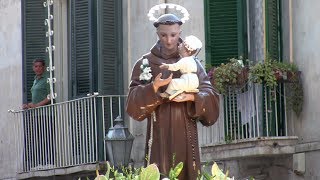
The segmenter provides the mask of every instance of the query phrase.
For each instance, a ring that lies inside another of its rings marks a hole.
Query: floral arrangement
[[[292,63],[280,62],[267,58],[264,62],[260,62],[250,67],[250,80],[255,83],[260,83],[260,84],[264,83],[267,86],[273,88],[277,86],[279,81],[280,82],[297,82],[299,77],[301,73],[296,65]]]
[[[218,166],[216,162],[214,162],[214,163],[211,170],[212,176],[212,180],[234,180],[234,177],[230,178],[229,176],[228,178],[229,171],[227,170],[225,174],[223,172]]]
[[[158,168],[156,164],[151,164],[144,168],[145,167],[143,167],[136,169],[131,168],[130,166],[126,168],[122,168],[121,173],[113,167],[110,166],[109,162],[107,162],[107,170],[105,175],[100,175],[97,169],[96,172],[96,176],[95,180],[114,180],[118,179],[139,180],[160,180],[160,173]],[[229,171],[228,171],[224,174],[222,170],[218,167],[218,166],[215,161],[211,168],[211,174],[207,173],[200,173],[196,180],[234,180],[234,177],[230,178],[228,175]],[[168,176],[162,179],[163,180],[178,180],[178,177],[181,172],[183,168],[183,163],[181,162],[175,166],[171,168]]]
[[[230,59],[228,63],[223,63],[219,66],[213,67],[207,64],[207,74],[210,79],[211,83],[219,93],[223,94],[227,94],[231,90],[237,89],[237,90],[245,88],[247,83],[253,83],[262,84],[266,87],[275,91],[280,82],[285,84],[287,90],[286,95],[287,107],[291,107],[298,117],[302,111],[303,99],[303,90],[302,83],[300,78],[301,72],[296,64],[287,62],[281,62],[272,59],[268,57],[263,61],[253,63],[252,61],[246,60],[248,65],[244,66],[242,62],[241,64],[242,58],[241,57],[238,59],[234,58]]]
[[[135,169],[129,166],[130,167],[122,167],[121,172],[120,172],[116,169],[115,168],[110,166],[109,162],[107,162],[107,170],[105,175],[100,175],[98,170],[96,170],[96,176],[95,180],[116,180],[120,179],[127,180],[160,180],[160,172],[156,164],[151,164],[144,168],[144,167],[139,168]],[[183,168],[183,164],[184,163],[180,162],[175,167],[171,168],[168,177],[161,179],[164,180],[178,180],[178,177],[181,172]]]
[[[139,80],[145,83],[149,82],[151,80],[152,76],[151,71],[151,67],[149,65],[148,59],[144,58],[143,60],[142,58],[142,64],[140,65],[141,73],[139,77]]]
[[[279,62],[268,57],[264,62],[257,63],[250,68],[250,73],[249,78],[252,82],[257,83],[263,84],[271,89],[275,89],[278,85],[279,82],[285,83],[287,91],[286,98],[287,107],[291,107],[298,117],[302,111],[304,96],[302,83],[300,79],[301,73],[298,69],[297,65],[293,63]]]
[[[237,86],[242,87],[248,80],[248,68],[243,65],[243,61],[241,57],[238,59],[232,58],[226,63],[222,63],[220,66],[216,67],[211,67],[209,71],[208,72],[208,77],[209,77],[212,84],[219,92],[219,93],[224,94],[228,92],[229,87],[233,87]]]

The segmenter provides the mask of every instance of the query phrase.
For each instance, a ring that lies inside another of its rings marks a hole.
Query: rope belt
[[[148,152],[148,158],[147,165],[151,164],[150,163],[151,154],[151,150],[153,141],[153,122],[156,122],[156,114],[154,110],[151,115],[151,122],[150,137],[148,141],[148,149],[149,147]]]

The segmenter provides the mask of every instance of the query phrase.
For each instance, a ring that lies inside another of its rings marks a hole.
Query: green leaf
[[[103,175],[100,175],[96,177],[95,180],[109,180],[109,178],[108,178]]]
[[[107,160],[107,170],[105,176],[108,180],[109,179],[110,171],[111,168],[109,162]]]
[[[173,173],[173,177],[176,178],[178,177],[181,172],[183,168],[183,162],[181,162],[174,168]]]
[[[145,168],[142,169],[140,176],[140,180],[159,180],[160,178],[160,173],[158,168],[155,164],[151,164],[149,165]]]

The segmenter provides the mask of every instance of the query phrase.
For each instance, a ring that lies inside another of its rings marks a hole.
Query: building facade
[[[265,126],[239,125],[230,125],[229,119],[240,116],[229,115],[233,107],[226,102],[232,98],[223,97],[221,105],[221,115],[217,123],[210,128],[198,127],[201,149],[201,159],[204,164],[215,161],[224,169],[230,169],[230,174],[237,179],[245,179],[251,176],[257,179],[274,179],[307,180],[320,178],[318,156],[320,155],[318,129],[320,125],[317,118],[319,114],[316,88],[320,86],[317,61],[320,25],[316,20],[320,3],[316,0],[303,1],[299,0],[232,0],[228,1],[220,0],[187,1],[177,0],[126,1],[112,0],[54,0],[51,12],[53,16],[53,44],[55,48],[53,58],[55,83],[54,90],[57,94],[54,105],[34,112],[46,112],[53,108],[56,129],[55,134],[56,140],[54,157],[57,165],[31,169],[28,165],[36,165],[25,160],[23,142],[23,125],[20,121],[25,115],[23,111],[19,111],[23,103],[30,101],[30,89],[33,81],[32,62],[34,58],[43,58],[50,62],[45,48],[48,46],[47,27],[44,22],[48,17],[48,11],[43,5],[44,0],[0,0],[0,82],[2,89],[0,95],[1,104],[0,125],[0,179],[57,178],[76,178],[88,176],[95,170],[96,161],[107,161],[103,139],[108,129],[113,126],[113,119],[121,114],[135,138],[131,154],[131,161],[136,166],[141,166],[145,157],[144,150],[146,122],[132,121],[123,111],[124,96],[127,92],[131,70],[136,60],[148,51],[157,40],[156,31],[147,16],[149,9],[156,4],[165,3],[175,3],[183,6],[189,11],[190,20],[183,24],[182,37],[192,34],[200,38],[204,45],[198,56],[203,63],[217,66],[228,61],[229,58],[242,56],[256,62],[264,61],[267,55],[280,61],[294,62],[302,73],[301,78],[304,94],[303,110],[298,116],[281,104],[281,114],[277,108],[260,111],[264,114],[275,116],[274,122],[283,123],[272,131]],[[259,93],[255,93],[257,107],[268,101]],[[254,114],[253,121],[261,116],[256,122],[269,122],[265,116]],[[281,96],[275,103],[282,104]],[[8,113],[9,108],[15,110]]]

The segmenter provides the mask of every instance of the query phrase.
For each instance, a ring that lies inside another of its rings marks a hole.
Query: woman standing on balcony
[[[159,66],[163,63],[169,64],[176,63],[180,58],[178,51],[178,46],[182,41],[180,37],[182,21],[176,16],[172,14],[164,14],[154,22],[159,40],[152,48],[150,52],[146,54],[136,62],[132,71],[127,102],[127,113],[134,119],[140,121],[148,118],[147,132],[146,153],[149,157],[149,162],[157,164],[161,173],[167,175],[173,163],[173,157],[175,154],[175,163],[183,162],[184,166],[179,178],[185,180],[193,180],[197,177],[200,165],[197,126],[196,122],[199,121],[205,126],[209,126],[215,123],[219,115],[219,104],[218,95],[214,93],[213,88],[201,64],[197,60],[199,83],[199,93],[183,93],[170,100],[161,98],[160,93],[165,91],[172,78],[177,78],[181,76],[181,72],[171,72],[166,69],[160,69]]]

